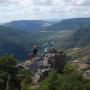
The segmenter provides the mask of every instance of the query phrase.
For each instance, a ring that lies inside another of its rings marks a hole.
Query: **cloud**
[[[37,5],[52,5],[53,1],[51,0],[32,0],[32,4]]]
[[[1,20],[0,21],[6,22],[7,21],[13,20],[26,19],[63,19],[67,18],[82,17],[90,17],[90,12],[89,14],[90,8],[90,0],[0,0],[0,16]]]
[[[30,5],[30,4],[37,5],[90,5],[90,0],[0,0],[0,4],[14,4],[27,5],[27,4]]]

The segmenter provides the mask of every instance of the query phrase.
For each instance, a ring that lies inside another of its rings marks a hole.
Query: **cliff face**
[[[34,58],[31,60],[29,60],[17,66],[21,66],[34,72],[35,72],[35,74],[32,80],[33,80],[33,83],[36,84],[47,76],[49,71],[51,70],[55,70],[60,73],[62,73],[62,72],[64,68],[64,66],[66,62],[66,57],[64,53],[65,52],[60,51],[62,52],[59,52],[54,50],[52,51],[51,51],[46,54],[42,57],[38,57]]]
[[[62,52],[56,52],[54,53],[47,53],[43,59],[41,64],[39,64],[38,69],[38,70],[35,75],[33,79],[34,84],[38,83],[38,82],[47,76],[49,71],[53,69],[57,70],[58,72],[62,72],[63,69],[66,62],[66,57],[64,53]]]
[[[43,66],[49,66],[50,68],[57,69],[59,71],[60,71],[64,68],[65,60],[66,62],[65,58],[65,54],[62,52],[59,52],[55,53],[50,53],[46,54],[43,60]]]

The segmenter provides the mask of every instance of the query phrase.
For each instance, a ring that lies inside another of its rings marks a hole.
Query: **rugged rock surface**
[[[36,84],[48,75],[48,72],[53,69],[57,70],[57,72],[61,73],[63,69],[66,62],[66,57],[64,53],[65,52],[60,51],[62,52],[59,52],[55,50],[53,50],[49,51],[47,54],[46,53],[44,57],[38,57],[34,58],[31,60],[29,60],[17,66],[22,66],[27,69],[29,69],[35,72],[35,74],[32,80],[33,80],[33,83]]]
[[[66,64],[66,58],[64,53],[62,52],[49,52],[51,53],[47,53],[43,59],[41,64],[39,64],[38,69],[38,70],[35,75],[33,79],[33,83],[36,84],[37,83],[48,75],[48,71],[51,71],[49,70],[54,69],[58,71],[58,72],[62,72],[62,71],[64,67],[65,62]]]

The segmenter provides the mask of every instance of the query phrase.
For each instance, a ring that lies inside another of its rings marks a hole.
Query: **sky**
[[[79,18],[90,17],[90,0],[0,0],[0,23],[4,23],[16,20],[42,20],[59,19],[57,20],[61,19],[59,20],[70,18]]]

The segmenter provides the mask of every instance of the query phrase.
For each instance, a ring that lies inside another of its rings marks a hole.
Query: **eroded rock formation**
[[[65,54],[61,51],[62,52],[51,52],[47,53],[43,59],[41,64],[39,64],[38,69],[38,70],[35,75],[33,79],[34,84],[38,83],[38,82],[47,76],[49,71],[52,69],[58,70],[56,71],[61,73],[63,69],[66,62],[66,58]]]

